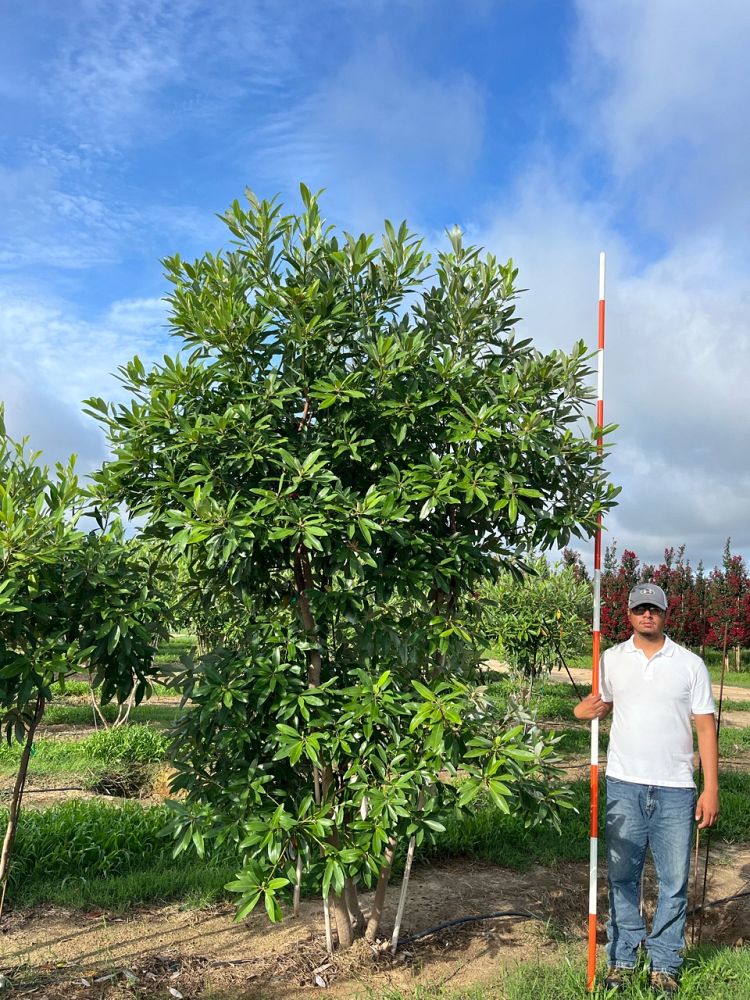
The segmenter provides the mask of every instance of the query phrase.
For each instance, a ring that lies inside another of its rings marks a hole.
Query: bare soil
[[[188,912],[176,906],[149,907],[120,918],[97,912],[82,914],[54,908],[10,913],[0,934],[0,967],[23,994],[23,982],[36,998],[84,998],[128,996],[170,996],[286,1000],[324,989],[329,997],[365,998],[370,990],[449,987],[489,984],[505,969],[525,960],[549,961],[564,947],[584,957],[588,885],[587,864],[568,864],[516,872],[490,864],[460,861],[414,870],[402,932],[403,948],[392,958],[386,940],[375,949],[360,941],[352,950],[329,957],[325,952],[323,918],[319,900],[303,900],[301,915],[272,926],[261,912],[236,925],[230,905]],[[718,900],[750,886],[750,848],[718,845],[712,849],[706,900]],[[702,942],[739,947],[750,941],[750,898],[706,909]],[[498,911],[518,911],[536,914],[538,921],[507,917],[464,924],[409,943],[409,936],[454,918]],[[383,930],[390,934],[397,894],[394,886],[384,918]],[[653,876],[647,867],[645,898],[648,918],[653,912]],[[600,913],[606,913],[604,870],[600,872]],[[702,883],[703,861],[699,858],[698,894]],[[604,943],[603,918],[598,935]]]
[[[0,991],[6,975],[16,985],[12,995],[48,1000],[141,997],[210,998],[220,1000],[291,1000],[317,991],[336,998],[364,998],[390,987],[407,991],[419,985],[429,991],[445,985],[456,989],[495,982],[502,971],[521,961],[553,961],[564,948],[584,958],[588,891],[588,864],[570,863],[518,872],[483,863],[460,861],[416,868],[413,873],[399,951],[392,957],[386,939],[373,948],[360,941],[348,952],[326,955],[321,902],[304,899],[300,918],[287,917],[280,925],[271,925],[261,910],[237,925],[230,905],[187,911],[175,905],[141,908],[124,917],[47,908],[11,912],[0,926]],[[705,899],[716,900],[750,889],[750,847],[713,845]],[[702,941],[718,945],[741,946],[750,942],[750,896],[705,910]],[[534,920],[506,917],[468,923],[410,942],[409,937],[451,919],[500,911],[528,912],[540,918]],[[36,787],[25,800],[26,806],[48,806],[70,797],[114,799],[77,790]],[[599,938],[603,945],[606,908],[605,871],[600,869]],[[398,892],[393,886],[383,919],[383,931],[390,936]],[[722,724],[750,726],[750,713],[724,712]],[[724,697],[750,702],[750,690],[725,684]],[[653,874],[647,866],[645,896],[647,917],[653,913]],[[584,760],[568,764],[569,777],[583,777],[589,764]],[[159,801],[167,793],[168,773],[148,801]],[[80,735],[83,727],[60,727],[59,736]],[[574,679],[586,683],[588,670],[573,669]],[[699,859],[698,897],[702,887],[703,859]],[[569,684],[566,674],[554,673],[551,679]],[[169,705],[174,699],[158,697],[153,701]]]

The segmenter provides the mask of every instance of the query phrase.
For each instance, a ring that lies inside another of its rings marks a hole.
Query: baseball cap
[[[630,592],[628,599],[628,610],[643,604],[651,604],[665,611],[668,609],[668,603],[666,595],[662,588],[652,583],[637,584]]]

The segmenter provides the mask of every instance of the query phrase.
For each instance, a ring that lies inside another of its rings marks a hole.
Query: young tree
[[[102,701],[125,701],[135,686],[136,701],[146,694],[155,645],[164,628],[157,570],[135,543],[125,543],[119,521],[90,533],[77,528],[86,502],[71,461],[67,466],[57,465],[53,474],[39,462],[39,453],[31,453],[7,437],[0,410],[0,708],[6,736],[25,744],[11,800],[9,817],[0,860],[1,911],[7,885],[10,860],[34,737],[52,693],[52,683],[82,669],[92,672],[95,684],[102,686]]]
[[[485,628],[520,679],[522,703],[529,705],[535,680],[556,666],[561,667],[567,659],[584,652],[590,636],[592,612],[592,593],[590,583],[578,578],[576,563],[551,570],[545,558],[541,557],[532,562],[532,572],[520,582],[508,572],[483,588]]]
[[[731,539],[728,538],[725,544],[721,568],[714,568],[709,579],[709,606],[707,643],[717,648],[722,648],[726,629],[728,645],[734,648],[735,670],[741,670],[741,648],[750,644],[750,616],[748,612],[750,605],[750,583],[743,557],[731,553]]]
[[[473,678],[484,643],[476,605],[480,581],[521,565],[522,554],[594,532],[597,514],[615,504],[593,437],[578,434],[578,420],[591,395],[585,347],[542,355],[513,335],[516,270],[464,245],[457,231],[434,265],[406,226],[387,226],[381,246],[370,236],[338,236],[322,222],[317,199],[302,185],[303,210],[296,217],[248,192],[248,207],[235,202],[223,218],[235,240],[234,249],[187,263],[177,256],[166,261],[172,326],[185,351],[147,371],[137,357],[120,370],[132,402],[121,406],[90,399],[88,409],[106,425],[115,459],[98,476],[103,493],[148,520],[144,534],[172,545],[189,562],[189,587],[210,606],[232,607],[241,630],[189,669],[184,682],[196,708],[184,717],[177,742],[178,786],[187,792],[175,818],[180,847],[202,848],[206,837],[235,842],[242,857],[239,916],[263,900],[272,919],[280,915],[278,899],[300,878],[299,857],[326,899],[331,891],[341,945],[363,929],[355,883],[360,879],[378,886],[367,936],[376,934],[394,852],[405,839],[433,836],[448,808],[465,807],[482,791],[533,816],[549,816],[555,795],[543,786],[550,751],[494,718]],[[466,778],[460,785],[443,779],[460,769]]]

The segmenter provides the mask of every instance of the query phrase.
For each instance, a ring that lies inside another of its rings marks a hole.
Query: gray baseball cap
[[[668,603],[666,595],[662,588],[652,583],[643,583],[635,586],[630,592],[628,600],[628,610],[643,604],[651,604],[665,611],[668,609]]]

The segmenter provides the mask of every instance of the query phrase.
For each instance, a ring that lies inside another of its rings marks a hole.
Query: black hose
[[[497,911],[488,914],[468,916],[447,921],[426,930],[402,938],[399,944],[402,946],[431,935],[441,930],[467,923],[506,917],[514,917],[525,920],[537,920],[542,921],[546,918],[524,911]]]
[[[706,909],[719,906],[737,899],[750,896],[750,890],[745,890],[718,900],[713,901],[695,906],[688,912],[688,915],[699,912]]]
[[[547,918],[525,911],[497,911],[488,914],[468,916],[447,921],[423,931],[402,938],[398,945],[403,946],[448,928],[472,922],[478,922],[486,920],[507,917],[513,917],[524,920],[533,920],[542,921]],[[750,896],[750,890],[745,890],[729,896],[694,907],[688,911],[688,915],[702,910],[720,906],[741,898]]]

